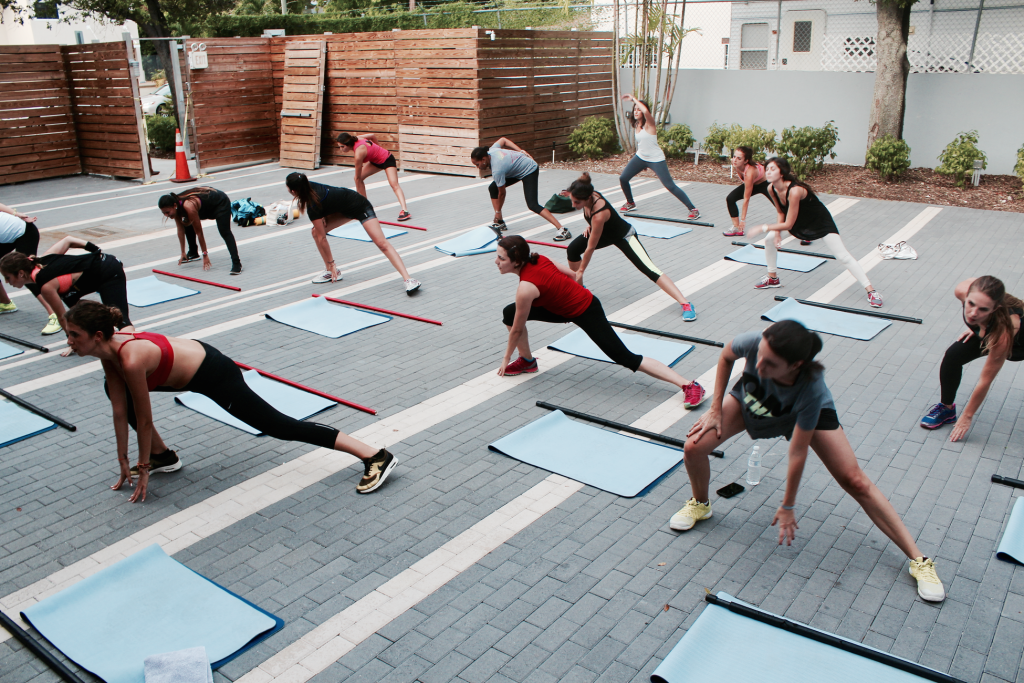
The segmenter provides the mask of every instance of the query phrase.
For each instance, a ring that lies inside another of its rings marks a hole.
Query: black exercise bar
[[[682,335],[674,333],[647,328],[609,321],[610,326],[657,335],[702,344],[724,348],[724,344],[720,342],[699,338]]]
[[[795,621],[729,600],[724,600],[713,594],[706,594],[705,601],[751,619],[866,658],[937,683],[965,683],[962,680],[950,675],[834,635],[810,627]]]
[[[891,320],[911,323],[922,324],[922,319],[898,315],[869,311],[836,305],[807,300],[793,299],[799,303],[828,309]],[[789,297],[779,296],[774,297],[776,301],[785,301]]]
[[[550,410],[558,410],[569,416],[574,417],[612,428],[638,435],[653,440],[662,442],[683,449],[686,441],[677,439],[660,434],[640,429],[585,413],[562,407],[538,400],[536,406]],[[711,453],[717,457],[724,457],[724,453],[716,450]]]
[[[76,426],[12,394],[0,388],[0,395],[30,411],[55,423],[68,430],[73,432],[77,430]]]
[[[1016,488],[1024,489],[1024,481],[1016,479],[993,474],[990,479],[994,483],[1002,484]]]
[[[624,212],[623,215],[629,217],[662,221],[693,225],[708,227],[715,227],[713,223],[709,223],[693,220],[680,219],[647,215],[637,214],[628,212]]]
[[[1,333],[0,334],[0,339],[2,339],[46,353],[49,352],[49,348],[34,343]]]
[[[84,683],[84,681],[57,659],[38,642],[7,615],[0,610],[0,622],[7,631],[47,665],[53,671],[68,683]]]
[[[782,252],[828,259],[836,259],[833,255],[817,253],[778,247],[776,251]],[[765,249],[764,245],[756,244],[752,244],[747,242],[737,241],[732,241],[731,244],[738,246],[753,246],[759,249]]]

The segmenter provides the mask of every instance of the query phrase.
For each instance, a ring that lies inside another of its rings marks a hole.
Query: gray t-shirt
[[[538,166],[536,162],[524,153],[502,148],[496,144],[488,150],[493,181],[499,187],[503,187],[511,181],[519,180],[537,170]]]
[[[743,410],[744,424],[749,435],[753,438],[791,437],[795,424],[804,430],[810,431],[816,428],[822,410],[835,410],[834,401],[821,373],[802,372],[792,386],[780,385],[769,379],[759,377],[756,368],[758,349],[762,336],[761,332],[754,331],[739,335],[732,340],[732,351],[745,361],[744,374],[729,393],[739,400]]]

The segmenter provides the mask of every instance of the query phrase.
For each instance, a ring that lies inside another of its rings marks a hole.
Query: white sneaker
[[[311,281],[314,284],[318,284],[331,283],[332,279],[331,272],[326,270]],[[339,271],[336,281],[340,281],[343,279]]]
[[[919,560],[911,560],[909,568],[911,576],[916,579],[918,594],[924,600],[932,602],[940,602],[944,600],[945,594],[943,585],[937,574],[933,560],[929,558],[923,558]]]
[[[712,512],[710,504],[700,504],[694,497],[686,502],[685,507],[672,516],[670,520],[670,528],[677,531],[686,531],[692,528],[697,521],[708,519],[712,517]]]
[[[419,289],[421,285],[420,281],[413,278],[411,278],[403,281],[405,285],[407,294],[410,294],[414,292]]]
[[[890,260],[895,258],[898,251],[898,246],[890,244],[882,243],[877,246],[881,256],[885,260]]]
[[[904,241],[897,244],[896,246],[898,250],[894,258],[898,260],[916,260],[918,257],[917,252],[909,244]]]

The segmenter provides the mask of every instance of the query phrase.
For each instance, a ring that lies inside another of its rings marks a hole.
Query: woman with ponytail
[[[672,279],[657,268],[640,242],[635,229],[621,217],[604,197],[594,189],[589,173],[585,172],[568,188],[573,207],[577,209],[582,208],[589,227],[569,244],[567,254],[570,269],[574,271],[577,282],[582,285],[584,271],[588,266],[595,250],[615,245],[636,268],[681,305],[683,321],[688,322],[696,321],[695,309],[678,288]]]
[[[813,450],[841,487],[854,498],[880,530],[910,559],[910,573],[917,581],[918,593],[923,600],[938,602],[945,598],[944,588],[935,571],[934,562],[923,555],[892,505],[865,475],[839,421],[832,395],[825,383],[822,365],[814,359],[822,348],[821,338],[796,321],[784,320],[772,324],[762,332],[749,332],[735,337],[720,353],[711,408],[691,427],[684,449],[684,461],[692,489],[692,498],[669,520],[672,530],[687,531],[699,521],[711,518],[709,453],[727,440],[745,430],[752,439],[785,437],[789,442],[785,492],[771,525],[779,525],[778,543],[791,545],[798,527],[795,517],[797,495],[809,448]],[[741,378],[726,396],[726,389],[735,363],[742,359],[745,364]]]
[[[334,260],[327,236],[328,232],[352,220],[358,220],[372,241],[386,257],[403,278],[407,294],[412,294],[421,286],[420,282],[410,276],[400,255],[385,237],[372,205],[364,196],[350,189],[310,182],[305,174],[293,171],[286,178],[286,185],[291,195],[297,199],[299,211],[305,213],[312,223],[312,235],[325,267],[324,272],[311,281],[315,284],[335,282],[342,279]]]
[[[505,354],[498,371],[499,376],[538,372],[538,364],[531,351],[526,325],[527,319],[556,323],[575,323],[614,362],[635,372],[639,371],[680,388],[684,393],[684,408],[694,408],[704,400],[706,391],[695,381],[689,381],[659,361],[636,354],[628,349],[609,324],[600,302],[592,293],[577,282],[573,271],[531,251],[521,235],[511,235],[498,240],[496,262],[500,274],[516,274],[520,279],[515,301],[503,309],[503,321],[509,332]],[[510,363],[513,351],[518,349],[519,357]]]
[[[344,152],[353,154],[356,191],[366,198],[365,179],[383,170],[389,183],[399,202],[401,209],[397,221],[406,221],[411,218],[404,193],[399,184],[397,162],[393,154],[379,144],[374,133],[355,136],[348,133],[340,133],[336,139],[338,147]]]
[[[1024,334],[1021,323],[1024,313],[1024,301],[1006,292],[1004,283],[996,277],[987,275],[962,281],[955,289],[955,295],[962,305],[962,317],[968,328],[946,351],[939,372],[941,391],[940,400],[920,422],[925,429],[934,429],[951,422],[956,422],[949,441],[957,441],[965,436],[993,381],[1006,361],[1018,362],[1024,359]],[[955,400],[962,377],[963,366],[983,356],[987,356],[978,381],[965,408],[957,419]]]
[[[279,412],[253,391],[245,381],[239,367],[215,348],[203,342],[143,332],[136,333],[114,332],[122,323],[119,310],[89,300],[82,300],[67,313],[68,345],[78,356],[91,356],[101,360],[105,375],[105,389],[112,404],[119,469],[118,481],[110,488],[118,491],[126,481],[131,486],[136,475],[139,480],[130,502],[145,501],[150,473],[180,470],[181,463],[176,453],[168,448],[154,427],[149,392],[174,392],[191,391],[208,397],[233,416],[275,438],[288,441],[298,441],[352,454],[364,461],[364,475],[357,487],[357,493],[369,493],[379,488],[398,462],[385,448],[376,449],[327,425],[297,420]],[[128,426],[136,431],[138,446],[138,464],[130,467],[128,453]]]
[[[760,194],[772,201],[769,194],[764,165],[756,162],[753,155],[753,149],[747,146],[739,146],[734,151],[732,159],[732,166],[738,176],[742,180],[742,184],[733,189],[726,198],[727,208],[732,221],[732,231],[722,233],[728,237],[745,236],[746,218],[750,200],[755,194]],[[779,222],[785,222],[784,214],[779,213]],[[741,212],[737,205],[741,199],[743,203]]]
[[[224,192],[208,187],[192,187],[180,193],[170,193],[159,198],[158,207],[165,216],[175,220],[181,253],[178,265],[199,259],[196,241],[197,236],[202,250],[203,269],[208,271],[213,267],[209,257],[201,220],[216,220],[219,233],[224,241],[232,262],[230,275],[240,275],[242,268],[236,242],[231,229],[231,200]],[[189,246],[187,253],[185,246],[186,239]]]

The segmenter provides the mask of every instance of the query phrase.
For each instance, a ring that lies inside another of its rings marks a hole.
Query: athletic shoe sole
[[[241,266],[236,270],[232,269],[229,274],[233,276],[240,275],[243,269]]]
[[[399,221],[406,221],[411,219],[412,218],[411,214],[409,215],[401,216],[401,215],[396,219]]]
[[[17,312],[18,308],[15,308],[11,309],[0,309],[0,314],[7,314]]]
[[[380,488],[398,463],[398,459],[392,453],[392,459],[390,464],[381,474],[376,484],[371,488],[359,491],[357,488],[357,493],[364,494],[370,493]]]
[[[539,371],[539,367],[533,367],[535,368],[515,371],[506,371],[503,376],[517,376],[523,374],[530,374],[535,373]]]
[[[755,289],[762,290],[767,289],[778,288],[782,287],[781,283],[777,284],[773,284],[755,285]]]

